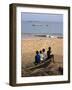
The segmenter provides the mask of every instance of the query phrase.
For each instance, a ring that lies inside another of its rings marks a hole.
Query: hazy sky
[[[41,21],[54,22],[62,22],[63,19],[62,14],[54,14],[42,13],[30,13],[22,12],[21,16],[21,20],[24,21]]]
[[[50,14],[46,13],[30,13],[22,12],[21,15],[21,28],[23,33],[63,33],[63,15],[61,14],[52,14],[48,13]],[[36,26],[33,26],[34,25]]]

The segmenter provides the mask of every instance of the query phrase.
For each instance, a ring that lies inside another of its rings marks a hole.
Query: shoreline
[[[57,37],[51,36],[53,37],[25,37],[20,39],[23,40],[36,40],[34,39],[38,40],[47,39],[63,39],[63,37]]]

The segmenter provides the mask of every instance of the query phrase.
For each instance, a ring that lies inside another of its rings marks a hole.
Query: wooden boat
[[[44,67],[47,67],[50,63],[52,60],[54,63],[54,57],[51,58],[47,60],[44,60],[44,61],[38,64],[28,68],[25,69],[27,70],[32,70]]]

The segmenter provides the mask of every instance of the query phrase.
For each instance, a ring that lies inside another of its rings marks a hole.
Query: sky
[[[41,13],[30,13],[22,12],[21,16],[21,20],[24,21],[42,21],[55,22],[62,22],[63,18],[62,19],[62,14],[53,14]]]
[[[46,13],[31,13],[27,12],[29,13],[25,12],[22,12],[21,15],[21,27],[22,33],[40,33],[38,34],[43,33],[63,33],[63,15],[61,14],[52,14],[48,13],[50,14]]]

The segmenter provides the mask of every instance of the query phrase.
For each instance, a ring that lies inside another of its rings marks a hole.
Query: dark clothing
[[[47,51],[47,57],[48,59],[51,58],[51,51]]]
[[[54,61],[54,55],[50,53],[52,52],[49,50],[47,52],[47,60],[51,58],[53,58],[53,63]]]
[[[40,55],[38,53],[35,57],[35,63],[38,63],[36,64],[40,63]]]

